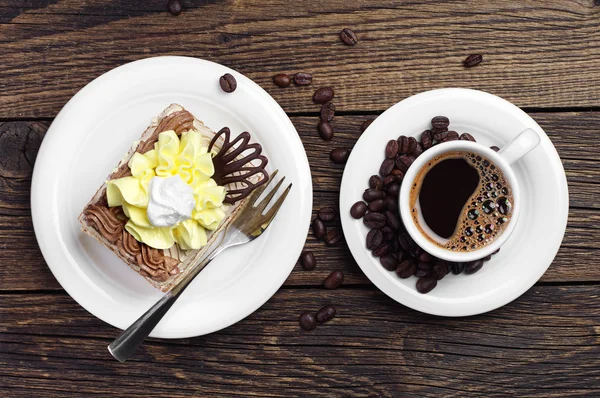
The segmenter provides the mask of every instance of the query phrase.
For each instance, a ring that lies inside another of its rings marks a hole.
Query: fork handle
[[[190,283],[212,260],[210,257],[206,262],[197,266],[178,283],[173,289],[168,292],[157,302],[139,318],[116,338],[108,347],[108,349],[112,356],[121,362],[125,362],[138,348],[177,300]]]

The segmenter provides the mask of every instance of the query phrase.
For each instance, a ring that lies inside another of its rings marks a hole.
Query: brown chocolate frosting
[[[244,132],[231,141],[230,136],[230,128],[224,127],[214,136],[209,145],[208,150],[210,152],[218,139],[222,136],[224,140],[221,148],[218,154],[213,157],[213,161],[215,172],[213,178],[218,185],[223,186],[231,184],[232,188],[228,188],[224,202],[232,204],[247,197],[255,188],[265,183],[268,179],[268,174],[265,170],[268,160],[265,156],[261,155],[262,149],[261,145],[257,143],[250,144],[250,133]],[[260,173],[264,177],[255,182],[251,182],[251,177]],[[251,162],[256,160],[255,165]]]
[[[118,218],[118,216],[121,212],[121,208],[110,208],[97,205],[91,205],[87,208],[86,215],[88,220],[100,233],[104,237],[109,241],[113,243],[120,239],[124,226],[126,222]]]

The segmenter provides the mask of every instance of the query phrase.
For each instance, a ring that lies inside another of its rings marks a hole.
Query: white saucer
[[[271,169],[277,168],[294,186],[275,220],[266,233],[252,243],[227,250],[211,263],[190,286],[152,333],[152,337],[181,338],[202,335],[230,326],[252,313],[275,293],[291,272],[303,247],[309,226],[312,207],[312,182],[307,158],[296,130],[282,109],[263,89],[246,77],[228,68],[208,61],[183,57],[157,57],[130,63],[108,72],[87,85],[65,105],[46,134],[36,161],[32,185],[32,213],[36,236],[45,259],[60,284],[78,303],[100,319],[121,329],[126,328],[163,295],[118,259],[114,254],[83,233],[77,220],[78,215],[114,167],[155,116],[172,103],[179,103],[215,131],[227,125],[235,135],[247,130],[262,145]],[[229,94],[222,91],[218,82],[223,73],[231,73],[238,81],[237,91]]]
[[[483,313],[507,304],[528,290],[543,274],[551,264],[560,246],[566,228],[569,204],[566,176],[560,159],[551,141],[536,122],[516,106],[496,96],[480,91],[453,88],[429,91],[408,98],[391,107],[376,119],[362,135],[354,147],[343,174],[340,196],[340,215],[346,240],[354,258],[368,278],[385,293],[396,301],[416,310],[431,314],[445,316],[467,316]],[[416,277],[401,279],[395,273],[384,269],[365,247],[367,229],[361,220],[354,220],[349,213],[350,207],[362,197],[370,176],[378,173],[384,154],[385,144],[401,135],[420,137],[422,132],[430,127],[431,118],[438,115],[449,116],[451,129],[460,132],[469,132],[483,145],[501,147],[526,128],[532,128],[541,135],[541,144],[512,167],[520,183],[522,199],[521,213],[514,231],[499,253],[478,272],[472,275],[447,275],[428,295],[416,292]]]

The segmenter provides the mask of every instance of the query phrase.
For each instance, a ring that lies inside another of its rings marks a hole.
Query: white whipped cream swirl
[[[180,178],[179,174],[169,177],[153,177],[149,184],[149,199],[147,209],[147,217],[151,224],[156,227],[172,227],[183,221],[190,219],[192,215],[192,211],[196,205],[193,193],[193,189]]]

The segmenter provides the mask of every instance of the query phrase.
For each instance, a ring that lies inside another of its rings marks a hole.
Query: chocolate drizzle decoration
[[[224,203],[232,204],[247,197],[254,189],[263,184],[268,180],[268,174],[265,169],[268,160],[265,156],[261,155],[262,149],[261,145],[257,143],[249,143],[251,137],[248,132],[243,132],[231,142],[231,133],[229,127],[224,127],[213,137],[208,148],[209,153],[220,137],[224,140],[220,150],[213,158],[213,162],[215,171],[213,178],[218,185],[225,186],[229,185]],[[252,177],[260,174],[263,176],[261,179],[253,181]]]

